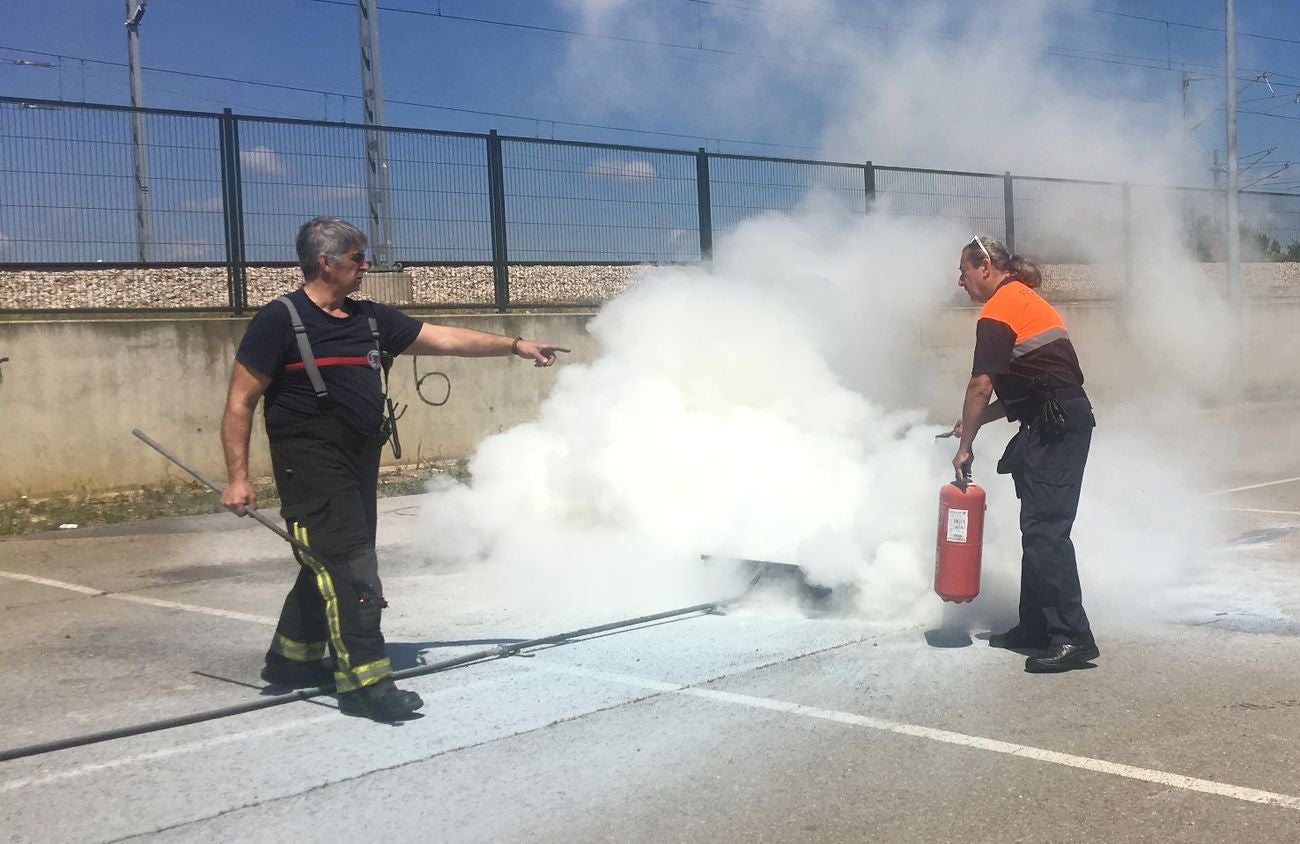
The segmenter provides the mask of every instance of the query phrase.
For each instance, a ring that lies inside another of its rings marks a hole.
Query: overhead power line
[[[589,38],[691,51],[697,53],[806,64],[849,70],[851,66],[647,39],[443,13],[440,8],[433,11],[386,6],[376,6],[381,11],[571,37]],[[819,147],[718,137],[708,133],[675,133],[576,121],[407,100],[388,100],[393,103],[409,107],[580,128],[653,136],[697,140],[706,139],[719,142],[788,149],[813,150]],[[1179,62],[1154,57],[1081,51],[1076,48],[1049,45],[1044,54],[1062,58],[1165,71],[1193,67],[1213,68],[1218,66]],[[918,34],[945,40],[961,40],[957,34],[936,30],[913,30],[896,26],[780,11],[712,0],[686,0],[697,5],[732,9],[754,13],[820,19],[839,24],[899,34]],[[144,67],[150,72],[254,86],[322,96],[359,99],[356,94],[289,84],[155,67]],[[1269,71],[1242,70],[1250,75],[1239,77],[1239,81],[1249,84],[1264,78],[1274,80],[1269,84],[1300,91],[1300,85],[1277,82],[1277,77],[1298,78]],[[18,52],[116,67],[126,67],[124,63],[99,60],[0,46]],[[1075,7],[1091,11],[1216,31],[1220,29],[1086,7]],[[1295,121],[1300,118],[1271,112],[1238,111],[1247,115]],[[306,0],[312,2],[355,9],[353,0]],[[1112,98],[1174,106],[1175,102],[1113,97]],[[1223,78],[1222,73],[1200,70],[1205,78]]]
[[[796,64],[806,64],[847,71],[855,70],[854,66],[840,63],[814,61],[787,56],[780,56],[667,41],[469,16],[391,6],[377,6],[378,11],[534,32],[550,35],[584,38],[659,47],[708,55],[747,58]],[[1028,52],[1040,55],[1170,72],[1194,69],[1209,78],[1225,78],[1214,71],[1222,65],[1170,60],[1166,58],[1127,54],[1117,54],[1082,50],[1071,46],[1049,45],[1045,49]],[[733,8],[768,15],[821,20],[868,30],[899,34],[920,35],[947,41],[964,41],[960,35],[939,30],[922,30],[836,18],[821,17],[723,3],[714,1],[706,5]],[[1241,68],[1246,75],[1238,78],[1242,81],[1253,81],[1259,74],[1268,73],[1271,77],[1300,78],[1271,71]],[[354,4],[348,0],[304,0],[315,3],[354,8]],[[1300,90],[1300,84],[1286,86]],[[706,0],[687,0],[702,3]]]
[[[525,121],[534,123],[693,140],[698,142],[704,140],[743,145],[784,149],[817,150],[822,148],[814,146],[723,137],[708,133],[684,133],[649,130],[595,123],[563,120],[532,115],[450,106],[416,101],[386,98],[387,103],[425,109]],[[226,82],[326,96],[336,96],[348,99],[360,99],[359,95],[337,91],[184,71],[154,67],[142,67],[149,72]],[[113,67],[126,68],[126,63],[78,57],[0,45],[0,49],[64,59],[69,59]]]
[[[1224,27],[1194,24],[1162,18],[1104,9],[1093,6],[1084,6],[1068,3],[1060,3],[1064,7],[1106,15],[1143,21],[1190,29],[1212,32],[1221,34],[1226,32]],[[1252,38],[1290,44],[1300,44],[1300,39],[1294,39],[1235,30],[1235,36],[1240,37]],[[707,0],[691,0],[691,2],[707,2]]]

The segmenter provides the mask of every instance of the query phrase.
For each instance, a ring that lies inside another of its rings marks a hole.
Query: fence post
[[[219,130],[223,208],[229,299],[233,315],[243,315],[248,303],[244,238],[242,193],[237,122],[230,108],[225,108],[219,119]]]
[[[697,191],[699,240],[701,261],[712,260],[713,236],[711,216],[710,180],[709,171],[709,161],[706,149],[701,146],[696,154],[697,172]]]
[[[487,141],[488,178],[491,231],[491,239],[495,302],[498,313],[506,313],[509,308],[509,284],[503,156],[501,139],[495,129],[490,131]]]
[[[1004,202],[1005,224],[1005,243],[1010,252],[1015,253],[1014,205],[1013,196],[1013,177],[1008,170],[1004,175]]]
[[[1135,283],[1134,268],[1132,213],[1131,186],[1127,181],[1122,184],[1123,248],[1125,295],[1131,297],[1134,292]]]
[[[876,199],[875,169],[872,161],[866,161],[864,169],[864,181],[866,206],[866,212],[869,216],[872,213]]]

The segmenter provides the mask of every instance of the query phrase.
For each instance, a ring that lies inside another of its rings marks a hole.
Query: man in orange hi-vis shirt
[[[973,439],[983,423],[1004,417],[1021,425],[998,464],[999,474],[1011,474],[1021,506],[1020,522],[1023,551],[1018,625],[1006,632],[989,637],[992,647],[1041,650],[1027,659],[1025,669],[1030,672],[1057,672],[1083,667],[1100,655],[1082,601],[1074,547],[1070,538],[1095,421],[1074,347],[1061,317],[1035,290],[1041,283],[1040,268],[992,238],[975,237],[961,250],[959,284],[975,302],[984,303],[977,322],[974,362],[960,418],[953,431],[961,438],[953,463],[959,481],[968,479]]]

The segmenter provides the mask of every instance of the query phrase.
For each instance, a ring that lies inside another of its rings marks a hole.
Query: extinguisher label
[[[949,542],[966,543],[968,530],[968,510],[960,509],[949,509],[947,515],[946,540]]]

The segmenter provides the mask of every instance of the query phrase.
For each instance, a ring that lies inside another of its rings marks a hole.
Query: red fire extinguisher
[[[986,499],[984,489],[968,481],[963,484],[953,481],[941,487],[940,498],[934,590],[943,601],[962,603],[970,601],[979,594],[982,553],[982,536]]]

